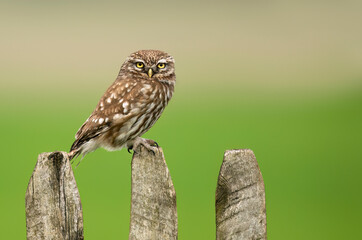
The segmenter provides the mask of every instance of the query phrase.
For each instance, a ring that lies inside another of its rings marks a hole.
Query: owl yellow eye
[[[136,65],[137,68],[143,68],[144,66],[145,65],[141,62],[137,62]]]
[[[165,68],[166,64],[164,63],[160,63],[156,66],[160,69],[161,69]]]

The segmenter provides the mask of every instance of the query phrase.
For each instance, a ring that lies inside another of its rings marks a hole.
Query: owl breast
[[[133,97],[133,101],[129,101],[123,100],[123,102],[129,102],[129,110],[127,115],[124,115],[120,121],[115,120],[111,127],[109,128],[108,133],[103,135],[99,140],[102,147],[108,150],[115,150],[132,145],[132,141],[138,137],[141,136],[151,128],[160,117],[163,111],[167,105],[173,94],[174,83],[153,82],[153,84],[144,84]]]

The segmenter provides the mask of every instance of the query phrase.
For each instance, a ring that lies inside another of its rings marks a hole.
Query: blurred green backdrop
[[[122,63],[131,52],[141,49],[159,49],[171,53],[176,59],[177,82],[175,95],[159,121],[145,136],[156,140],[163,148],[177,193],[179,224],[179,239],[215,239],[214,198],[217,178],[224,150],[235,148],[251,148],[256,155],[264,178],[266,189],[268,239],[352,239],[360,234],[362,196],[361,192],[362,76],[362,1],[305,1],[301,2],[279,1],[138,1],[125,3],[115,1],[1,1],[0,12],[1,145],[0,192],[0,239],[24,239],[26,235],[24,198],[27,185],[39,153],[57,150],[68,151],[77,130],[91,112],[106,89],[114,80]],[[112,152],[98,150],[86,157],[75,173],[82,200],[86,239],[128,239],[130,204],[130,156],[126,151]]]

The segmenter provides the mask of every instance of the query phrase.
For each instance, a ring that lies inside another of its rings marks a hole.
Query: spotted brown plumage
[[[111,151],[121,149],[125,147],[129,148],[141,141],[139,137],[149,130],[158,119],[171,98],[174,90],[175,80],[174,61],[173,57],[164,52],[156,50],[141,50],[130,55],[123,64],[115,81],[107,90],[101,98],[94,111],[77,132],[75,136],[76,140],[72,145],[69,155],[71,159],[80,154],[84,155],[100,147],[104,148]]]

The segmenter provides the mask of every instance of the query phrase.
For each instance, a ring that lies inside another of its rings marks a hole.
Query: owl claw
[[[148,139],[138,138],[133,144],[133,145],[128,148],[129,153],[131,148],[136,155],[138,152],[134,150],[137,149],[139,145],[140,145],[144,146],[147,150],[151,152],[155,155],[156,155],[156,153],[154,149],[153,149],[154,147],[159,148],[159,147],[158,143],[150,139]]]
[[[129,146],[131,147],[128,147],[127,151],[129,151],[127,152],[131,154],[133,153],[129,150],[133,150],[133,146]]]
[[[149,139],[145,139],[145,142],[150,146],[145,146],[145,144],[143,144],[147,149],[153,153],[153,155],[156,155],[156,152],[151,148],[154,147],[158,148],[159,146],[157,142],[153,140]]]

